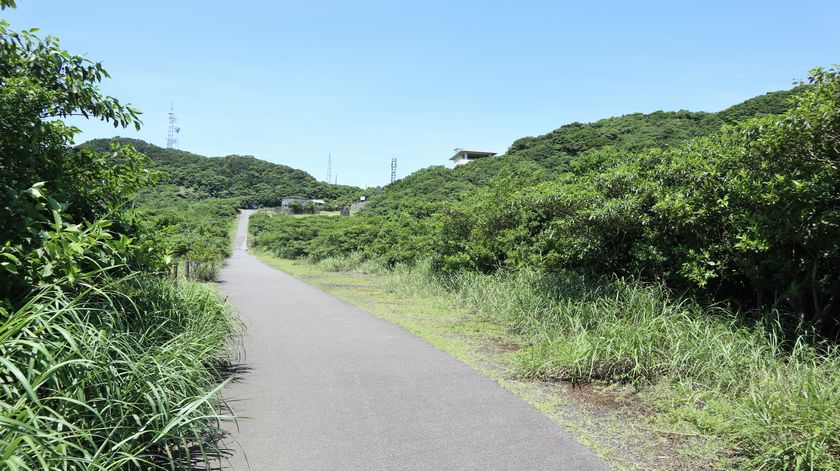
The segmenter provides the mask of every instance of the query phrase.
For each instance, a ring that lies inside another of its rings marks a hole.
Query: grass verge
[[[345,257],[325,260],[315,264],[278,258],[262,253],[260,258],[272,266],[315,285],[372,313],[393,322],[464,362],[526,400],[575,435],[581,442],[618,469],[699,469],[731,466],[732,451],[717,437],[707,435],[686,420],[674,421],[662,414],[656,414],[647,394],[632,385],[597,383],[577,383],[545,381],[540,376],[523,374],[523,359],[529,357],[535,344],[528,334],[497,316],[498,311],[491,315],[461,293],[435,279],[421,268],[400,266],[393,270],[384,270],[377,264]]]

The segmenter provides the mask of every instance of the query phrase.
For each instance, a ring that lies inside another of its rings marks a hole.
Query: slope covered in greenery
[[[556,166],[563,156],[575,156],[588,150],[609,146],[631,151],[638,151],[648,148],[673,146],[693,138],[710,134],[725,124],[729,124],[756,116],[780,114],[788,108],[790,99],[805,87],[798,87],[792,90],[773,92],[753,98],[716,113],[681,111],[668,112],[658,111],[648,114],[636,113],[599,120],[592,123],[571,123],[542,136],[517,139],[510,147],[506,155],[515,155],[541,162],[550,167]]]
[[[790,99],[809,87],[800,86],[791,90],[771,92],[748,100],[716,113],[680,111],[672,112],[659,111],[647,114],[637,113],[604,119],[591,123],[571,123],[542,136],[526,137],[516,140],[504,155],[491,159],[485,159],[457,168],[431,167],[420,170],[384,188],[370,202],[369,209],[381,213],[400,209],[416,211],[436,202],[457,200],[503,175],[530,175],[531,181],[548,180],[570,170],[573,158],[588,151],[608,146],[634,152],[649,148],[671,146],[717,131],[721,126],[757,116],[780,114],[788,108]]]
[[[275,206],[280,204],[281,198],[292,195],[325,200],[332,203],[352,200],[363,194],[361,188],[345,185],[335,185],[319,181],[304,171],[258,159],[252,156],[232,155],[221,157],[207,157],[177,149],[165,149],[141,140],[117,137],[110,139],[97,139],[86,142],[81,146],[101,151],[107,150],[112,143],[130,145],[153,161],[153,168],[164,173],[163,183],[181,186],[184,192],[195,197],[234,198],[243,206]]]

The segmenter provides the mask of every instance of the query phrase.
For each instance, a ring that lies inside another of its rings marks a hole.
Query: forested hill
[[[659,111],[647,114],[637,113],[604,119],[590,123],[574,123],[563,126],[545,135],[518,139],[511,145],[506,154],[496,158],[480,160],[465,166],[449,169],[439,166],[422,169],[387,187],[372,199],[368,212],[385,213],[399,209],[418,215],[428,212],[438,202],[457,199],[487,185],[504,175],[516,176],[519,185],[547,180],[569,170],[571,162],[580,154],[610,145],[630,153],[653,147],[665,148],[685,142],[695,137],[707,135],[719,129],[725,124],[731,124],[757,116],[782,113],[788,109],[789,100],[808,86],[800,86],[793,89],[773,92],[752,98],[719,112]]]
[[[561,164],[563,155],[574,156],[587,150],[610,145],[631,151],[654,147],[668,147],[715,131],[725,124],[730,124],[756,116],[782,113],[787,110],[789,99],[804,87],[798,87],[791,90],[778,91],[755,97],[719,112],[692,112],[683,110],[674,112],[658,111],[649,114],[637,113],[604,119],[591,123],[571,123],[542,136],[521,138],[513,143],[506,153],[545,163],[550,168]]]
[[[166,176],[161,184],[179,185],[181,194],[199,197],[237,198],[242,205],[274,206],[279,204],[281,198],[292,195],[321,199],[331,202],[351,201],[364,192],[359,188],[346,185],[334,185],[319,181],[305,171],[257,159],[253,156],[235,155],[220,157],[207,157],[180,150],[162,148],[144,141],[130,138],[115,137],[111,139],[97,139],[86,142],[82,146],[102,151],[107,150],[112,142],[130,145],[153,160],[155,168],[164,172]]]

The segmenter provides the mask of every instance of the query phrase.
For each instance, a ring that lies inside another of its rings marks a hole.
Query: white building
[[[456,154],[449,159],[454,162],[454,166],[458,166],[466,164],[478,159],[492,157],[497,154],[494,152],[479,151],[459,148],[455,149]]]

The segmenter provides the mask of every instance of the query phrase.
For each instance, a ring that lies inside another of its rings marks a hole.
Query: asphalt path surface
[[[268,266],[244,250],[249,210],[241,217],[233,253],[220,275],[220,288],[246,323],[244,368],[248,369],[239,380],[227,386],[223,395],[239,418],[238,427],[228,423],[227,443],[233,452],[224,468],[238,470],[562,470],[607,469],[606,465],[546,416],[493,381],[399,327]]]

